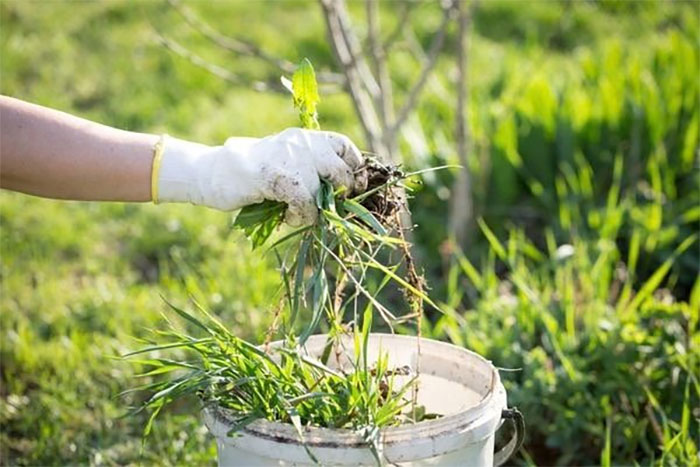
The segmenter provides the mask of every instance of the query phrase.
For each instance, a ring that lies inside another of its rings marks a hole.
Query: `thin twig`
[[[469,141],[470,137],[467,119],[468,103],[468,41],[471,13],[463,0],[457,0],[459,23],[457,39],[457,75],[456,79],[457,95],[457,105],[455,119],[455,134],[457,142],[457,153],[460,163],[463,167],[456,177],[449,205],[449,214],[448,223],[449,231],[459,245],[464,245],[468,238],[469,228],[473,218],[473,207],[471,191],[471,180],[468,159]]]
[[[179,0],[168,0],[169,4],[181,15],[188,25],[218,46],[227,51],[260,59],[274,66],[284,73],[292,74],[296,70],[296,65],[288,60],[274,56],[268,53],[255,44],[247,40],[233,37],[222,34],[194,13],[190,8],[186,6]],[[344,80],[343,76],[337,73],[318,71],[316,74],[316,78],[319,83],[343,84]]]
[[[334,313],[337,321],[341,321],[340,311],[343,301],[344,295],[344,291],[348,281],[347,279],[347,275],[343,272],[336,281],[336,284],[334,292],[333,307]],[[337,323],[340,324],[340,322]]]
[[[333,0],[335,10],[337,14],[339,27],[346,43],[348,51],[350,55],[351,62],[357,69],[362,82],[368,93],[373,97],[377,96],[380,92],[380,88],[365,59],[358,39],[353,30],[345,2],[345,0]]]
[[[279,325],[279,320],[281,316],[281,313],[284,307],[284,301],[286,298],[284,295],[280,300],[275,310],[272,322],[266,331],[263,347],[265,353],[269,353],[269,347],[272,340],[278,329]]]
[[[397,22],[397,23],[393,31],[388,35],[386,40],[383,43],[383,49],[388,52],[403,35],[409,22],[409,15],[414,4],[415,3],[406,1],[404,2],[400,2],[401,8]]]
[[[455,12],[455,2],[443,8],[443,17],[440,25],[431,42],[427,55],[427,59],[419,75],[419,78],[409,92],[409,94],[403,106],[398,113],[396,120],[391,130],[396,133],[399,130],[415,107],[417,99],[428,79],[436,64],[439,53],[443,46],[447,27]]]
[[[370,46],[370,50],[380,90],[378,95],[375,99],[382,125],[383,133],[388,128],[393,125],[393,105],[392,86],[387,67],[387,55],[383,44],[380,38],[380,32],[381,28],[378,4],[378,0],[366,0],[366,4],[368,24],[368,34]],[[393,153],[393,148],[389,147],[389,150]],[[386,146],[390,146],[389,141]]]
[[[286,73],[294,73],[295,65],[287,60],[274,57],[262,50],[256,45],[246,40],[223,35],[199,17],[188,7],[184,5],[178,0],[168,0],[168,2],[183,18],[191,27],[223,49],[236,53],[259,58],[279,68]]]
[[[415,32],[412,28],[406,28],[404,34],[405,39],[407,43],[407,48],[414,57],[417,62],[422,66],[426,65],[427,59],[426,53],[421,44]]]
[[[320,0],[320,2],[326,23],[331,45],[338,60],[346,79],[346,83],[358,116],[368,141],[372,146],[373,151],[379,153],[383,150],[380,133],[378,118],[370,98],[361,82],[359,74],[354,63],[340,23],[338,11],[333,0]]]
[[[416,289],[422,295],[423,293],[425,282],[424,278],[417,273],[412,255],[410,251],[410,245],[405,238],[398,210],[394,214],[397,226],[397,233],[402,241],[400,246],[406,267],[408,283]],[[421,295],[411,293],[406,289],[405,295],[412,313],[416,315],[416,344],[417,348],[416,369],[416,377],[419,377],[420,373],[421,337],[421,333],[423,313],[423,300]],[[418,393],[418,384],[412,390],[412,407],[413,419],[416,420],[416,412]]]
[[[157,41],[169,50],[199,67],[202,68],[218,77],[235,84],[246,84],[243,79],[228,70],[217,65],[209,62],[193,52],[187,49],[175,41],[162,36],[159,32],[155,32],[155,36]],[[257,91],[281,90],[282,86],[276,87],[262,81],[253,81],[252,88]]]

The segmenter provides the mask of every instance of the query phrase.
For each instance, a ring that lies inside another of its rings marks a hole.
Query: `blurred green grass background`
[[[430,317],[425,334],[472,348],[501,366],[523,370],[503,373],[511,403],[523,408],[530,431],[518,462],[542,464],[697,464],[700,281],[697,233],[700,216],[698,179],[698,22],[697,2],[655,2],[483,1],[475,10],[470,48],[470,127],[473,138],[470,163],[476,212],[495,233],[490,240],[475,226],[472,242],[464,254],[446,244],[446,206],[453,180],[448,172],[428,178],[412,201],[418,245],[435,295],[462,318]],[[0,460],[9,465],[215,464],[215,446],[196,416],[195,400],[168,410],[141,453],[143,418],[119,419],[129,401],[113,397],[134,383],[129,368],[109,357],[135,347],[134,337],[162,324],[163,296],[182,305],[193,295],[243,337],[259,341],[268,323],[279,281],[272,258],[262,257],[229,227],[232,215],[193,207],[50,201],[4,191],[0,193],[2,295],[0,299]],[[166,133],[215,145],[230,135],[263,136],[297,124],[289,97],[228,83],[166,50],[155,38],[156,30],[247,79],[277,79],[278,72],[261,63],[217,50],[164,2],[0,2],[0,89],[2,93],[130,130]],[[309,1],[262,2],[194,3],[190,6],[220,32],[252,40],[271,53],[294,61],[308,56],[319,70],[335,69],[319,6]],[[457,160],[452,146],[454,50],[449,45],[401,142],[406,165],[417,168]],[[362,145],[362,133],[349,99],[343,94],[325,95],[319,109],[323,128],[345,132]],[[401,43],[389,60],[398,90],[407,89],[418,71],[414,45]],[[426,47],[441,15],[436,3],[425,2],[411,17],[417,43]],[[392,30],[397,4],[382,3],[383,22]],[[364,3],[349,2],[353,18],[363,19]]]

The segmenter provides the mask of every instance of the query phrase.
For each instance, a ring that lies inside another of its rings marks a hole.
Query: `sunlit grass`
[[[523,408],[528,422],[527,452],[539,464],[600,462],[610,412],[611,464],[647,464],[696,440],[697,377],[692,377],[688,395],[684,379],[698,363],[690,357],[700,345],[697,329],[700,287],[692,288],[697,272],[697,242],[678,257],[660,283],[622,322],[615,311],[630,300],[610,300],[613,285],[632,299],[646,281],[698,227],[697,150],[697,11],[694,2],[547,2],[526,11],[519,2],[480,2],[470,49],[472,164],[477,207],[506,250],[528,258],[526,285],[538,295],[574,290],[566,305],[548,298],[547,307],[535,307],[508,281],[505,263],[488,257],[481,237],[465,252],[472,263],[431,281],[436,294],[462,313],[466,324],[453,328],[452,337],[503,366],[524,368],[521,373],[503,373],[511,402]],[[214,465],[215,445],[196,416],[197,399],[185,400],[162,413],[142,454],[139,446],[146,415],[121,419],[124,401],[111,398],[132,384],[131,371],[103,357],[135,348],[129,337],[161,325],[161,292],[175,303],[186,303],[191,292],[238,336],[261,343],[274,311],[269,302],[280,286],[273,255],[261,260],[238,235],[228,235],[230,215],[191,207],[104,205],[53,202],[0,192],[0,253],[2,265],[0,304],[0,457],[9,464],[44,465],[53,463]],[[4,1],[0,3],[1,92],[129,129],[160,132],[214,144],[231,135],[263,136],[297,121],[284,96],[264,95],[225,83],[159,48],[152,39],[149,21],[226,67],[244,66],[234,56],[211,52],[210,44],[185,27],[179,16],[158,3],[107,2],[91,4]],[[223,33],[240,33],[285,57],[307,56],[324,67],[333,65],[319,12],[303,1],[279,10],[260,3],[220,2],[192,6]],[[410,168],[454,162],[452,139],[451,56],[441,61],[402,149]],[[630,195],[617,238],[599,238],[607,213],[589,214],[587,202],[569,188],[561,192],[575,204],[562,211],[570,228],[562,229],[554,177],[588,170],[598,202],[607,198],[616,155],[625,157],[623,185]],[[447,170],[430,179],[411,203],[419,227],[414,233],[434,271],[441,271],[444,215],[451,179]],[[320,108],[325,128],[348,133],[359,142],[363,136],[346,96],[325,96]],[[408,40],[399,44],[391,61],[404,89],[415,75],[418,56]],[[439,14],[437,4],[427,3],[413,17],[419,43],[426,45]],[[543,77],[561,105],[540,108],[531,81]],[[581,379],[574,385],[554,350],[555,342]],[[528,172],[513,167],[502,151],[515,146]],[[553,255],[564,244],[573,245],[575,255],[564,262]],[[525,228],[532,246],[519,233],[509,242],[508,223]],[[496,138],[499,126],[516,123],[508,139]],[[627,101],[619,114],[602,93]],[[555,119],[555,133],[541,133],[539,122]],[[590,269],[605,248],[608,253],[592,277]],[[363,16],[363,3],[350,5],[358,18]],[[640,390],[644,382],[659,405]],[[582,154],[590,168],[576,162]]]
[[[634,239],[625,252],[616,245],[626,218],[636,207],[619,187],[623,167],[619,164],[615,184],[605,204],[582,209],[579,198],[562,201],[559,215],[572,220],[565,242],[558,242],[552,230],[545,230],[544,249],[535,246],[519,228],[509,229],[506,239],[500,240],[483,221],[479,224],[490,247],[481,264],[475,264],[460,252],[452,266],[447,308],[456,307],[425,331],[433,337],[445,336],[457,344],[468,347],[513,370],[502,373],[509,396],[527,415],[531,436],[547,436],[552,445],[546,449],[534,443],[525,447],[530,459],[548,457],[556,464],[600,462],[611,466],[623,459],[668,465],[696,465],[698,422],[690,419],[690,408],[700,397],[699,311],[700,307],[700,278],[696,277],[689,300],[674,298],[669,289],[675,281],[671,266],[686,253],[698,249],[698,233],[679,239],[679,244],[649,276],[640,281],[636,269],[642,250],[643,230],[639,227],[628,233]],[[577,190],[586,174],[580,173],[566,182],[568,190]],[[459,309],[466,292],[472,305],[466,310]]]

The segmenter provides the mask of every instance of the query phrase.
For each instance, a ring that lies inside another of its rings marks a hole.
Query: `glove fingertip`
[[[339,157],[349,166],[353,169],[357,169],[362,165],[363,159],[362,154],[358,147],[354,144],[350,138],[343,134],[332,132],[326,132],[326,136],[332,148],[338,157]]]
[[[285,222],[292,227],[300,227],[313,224],[316,220],[318,216],[318,210],[315,205],[312,204],[308,206],[289,206],[285,214]]]
[[[292,214],[288,209],[285,215],[284,222],[291,227],[300,227],[303,225],[300,218],[294,214]]]
[[[367,190],[368,184],[368,174],[366,169],[361,169],[354,174],[354,193],[359,194],[363,193]]]
[[[341,185],[345,188],[347,192],[351,192],[354,188],[356,183],[354,176],[351,169],[345,169],[342,173],[342,181]]]

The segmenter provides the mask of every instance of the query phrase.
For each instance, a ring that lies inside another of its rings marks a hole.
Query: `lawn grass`
[[[261,257],[230,226],[232,215],[190,206],[49,201],[3,191],[0,195],[0,461],[11,465],[120,464],[215,465],[215,446],[186,400],[164,413],[143,451],[140,444],[145,417],[119,418],[127,408],[113,396],[132,385],[133,369],[110,358],[136,347],[133,336],[143,336],[147,327],[162,327],[163,295],[176,304],[186,304],[191,293],[240,337],[260,342],[275,303],[270,302],[281,286],[273,257]],[[697,6],[691,2],[537,2],[524,9],[516,2],[484,2],[475,17],[471,62],[475,189],[480,206],[519,209],[514,215],[495,209],[481,211],[499,238],[507,238],[508,224],[524,224],[542,252],[547,252],[542,226],[551,227],[561,243],[572,240],[573,226],[590,227],[587,211],[563,226],[559,204],[540,204],[529,177],[507,158],[514,137],[528,168],[540,164],[549,171],[542,186],[551,199],[579,199],[576,192],[556,193],[557,176],[567,181],[564,165],[525,140],[527,127],[547,113],[535,92],[550,87],[573,101],[598,95],[582,71],[603,77],[624,76],[609,85],[626,87],[630,58],[637,59],[643,82],[661,88],[662,96],[676,96],[677,68],[664,66],[678,53],[697,61]],[[276,79],[277,71],[214,49],[165,3],[112,1],[98,3],[1,1],[0,5],[0,92],[126,129],[157,132],[217,145],[230,135],[262,136],[297,124],[288,96],[252,91],[248,86],[229,84],[167,51],[153,38],[156,30],[242,75]],[[597,460],[610,431],[611,463],[629,462],[642,451],[658,461],[663,451],[655,444],[641,447],[632,440],[649,439],[650,421],[634,424],[604,393],[585,398],[589,387],[568,377],[561,355],[570,361],[575,373],[596,372],[619,356],[609,341],[610,329],[620,329],[622,348],[643,354],[652,341],[653,369],[681,368],[672,357],[674,337],[688,339],[683,351],[697,349],[697,317],[686,309],[697,266],[697,242],[674,264],[657,301],[646,302],[630,328],[609,313],[603,286],[591,297],[596,309],[589,322],[567,326],[565,306],[540,314],[528,297],[503,290],[504,265],[499,265],[482,237],[467,254],[489,285],[486,296],[475,290],[463,272],[443,273],[439,265],[430,270],[436,292],[467,317],[474,335],[455,323],[451,335],[433,332],[489,355],[498,366],[524,366],[527,370],[510,381],[511,400],[538,414],[542,397],[554,405],[578,390],[584,402],[566,407],[561,419],[542,414],[542,423],[532,429],[523,459],[538,462]],[[640,170],[653,189],[635,193],[619,234],[619,259],[629,262],[630,225],[650,225],[640,233],[642,270],[635,291],[696,227],[692,172],[668,162],[681,159],[683,151],[672,145],[661,152],[645,140],[645,152],[662,170],[647,164]],[[241,35],[294,62],[307,55],[321,69],[334,66],[317,3],[300,1],[279,3],[239,2],[196,3],[193,8],[222,32]],[[446,142],[452,139],[451,61],[446,56],[429,85],[418,117],[402,146],[407,164],[416,168],[455,159]],[[697,438],[696,413],[686,416],[684,406],[697,407],[697,358],[693,362],[695,380],[665,408],[670,392],[686,388],[679,379],[642,413],[653,412],[659,421],[662,443],[687,446],[686,439],[675,438],[688,418],[686,433]],[[437,174],[411,203],[422,228],[415,235],[430,257],[436,258],[443,236],[446,179]],[[319,112],[323,129],[343,131],[362,143],[362,134],[346,95],[322,96]],[[600,128],[626,149],[629,125],[598,125],[573,106],[575,141],[583,141]],[[597,195],[607,196],[615,156],[602,144],[585,148],[602,186]],[[391,58],[398,93],[416,76],[415,53],[403,43]],[[427,46],[440,12],[427,2],[413,16],[417,42]],[[693,115],[670,113],[658,115],[656,120],[674,128],[683,142]],[[536,293],[549,289],[544,281],[563,277],[539,264],[530,264]],[[621,391],[629,388],[640,398],[638,380],[613,367],[608,369]],[[675,185],[681,187],[672,206],[655,202]],[[499,123],[516,119],[515,134],[505,137]],[[569,421],[583,406],[592,415],[578,424]],[[668,308],[662,298],[675,290],[686,291]],[[648,105],[666,112],[674,103],[667,99]],[[362,19],[364,4],[351,2],[352,14]],[[522,213],[537,209],[536,222],[523,221]],[[597,238],[599,221],[581,244]],[[585,249],[578,253],[582,261],[598,257]],[[658,211],[675,213],[656,225]],[[669,180],[665,166],[677,171]],[[625,59],[615,63],[616,48]],[[642,373],[652,381],[659,375]]]

